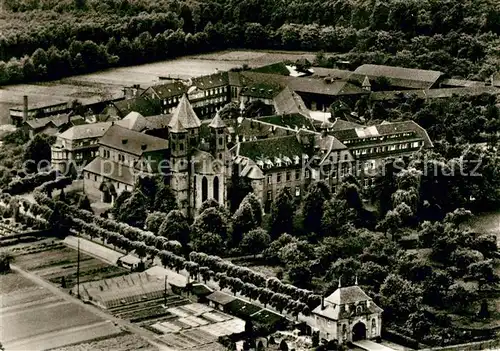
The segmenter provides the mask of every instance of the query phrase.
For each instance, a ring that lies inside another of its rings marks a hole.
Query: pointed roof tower
[[[225,128],[226,126],[226,125],[220,116],[219,111],[217,111],[215,117],[214,117],[209,125],[210,128],[219,129]]]
[[[371,84],[369,79],[368,76],[365,76],[363,82],[362,81],[362,86],[363,88],[367,88],[371,87]]]
[[[201,126],[201,122],[194,111],[185,93],[180,100],[178,105],[175,109],[173,113],[172,118],[169,124],[169,128],[174,128],[174,126],[179,127],[179,123],[183,128],[188,129],[198,128]]]
[[[176,121],[171,121],[168,126],[170,133],[178,133],[187,132],[187,131],[184,127],[179,119],[174,120]]]

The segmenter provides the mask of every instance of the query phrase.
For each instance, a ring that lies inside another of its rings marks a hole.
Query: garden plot
[[[119,333],[118,329],[111,323],[90,312],[82,306],[66,300],[61,296],[55,294],[18,274],[11,273],[0,276],[0,299],[1,303],[0,312],[0,325],[2,344],[7,350],[23,350],[46,349],[88,340],[100,337],[105,337]]]
[[[117,351],[128,351],[132,350],[151,351],[157,351],[158,348],[150,344],[137,335],[131,334],[125,334],[114,337],[101,340],[95,341],[54,349],[51,351],[82,351],[86,350],[101,351],[106,351],[110,350]]]
[[[76,277],[78,257],[78,251],[64,245],[60,240],[46,240],[42,242],[20,245],[16,245],[9,248],[15,257],[15,264],[24,269],[30,271],[47,280],[53,283],[60,284],[65,288],[71,288],[76,282]],[[80,252],[80,283],[96,280],[119,276],[126,274],[130,272],[124,268],[111,265],[102,261]]]
[[[159,321],[147,327],[165,335],[160,339],[169,346],[177,350],[194,349],[205,345],[209,345],[215,342],[219,336],[223,336],[244,331],[245,323],[243,320],[227,315],[212,308],[198,303],[194,303],[168,309],[170,316],[167,320]]]

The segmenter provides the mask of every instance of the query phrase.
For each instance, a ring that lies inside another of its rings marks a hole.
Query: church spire
[[[174,110],[169,126],[171,128],[178,124],[178,120],[185,129],[199,128],[201,126],[201,122],[194,111],[192,106],[189,101],[185,93],[180,100],[177,106]]]
[[[210,128],[218,129],[225,128],[226,126],[224,122],[220,116],[219,110],[217,110],[215,117],[214,117],[209,125]]]

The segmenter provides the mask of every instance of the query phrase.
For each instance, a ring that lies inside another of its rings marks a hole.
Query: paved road
[[[83,303],[82,301],[73,296],[67,294],[48,282],[36,275],[20,268],[14,265],[11,265],[12,270],[16,272],[40,286],[41,286],[57,296],[71,303],[78,304],[90,312],[106,320],[111,321],[124,330],[126,330],[142,337],[152,344],[159,348],[160,351],[174,351],[174,350],[161,343],[158,339],[155,334],[145,329],[143,329],[125,320],[120,319],[109,314],[91,305]]]
[[[360,340],[352,343],[354,344],[354,345],[364,350],[371,351],[393,351],[395,350],[379,343],[374,342],[370,340]]]

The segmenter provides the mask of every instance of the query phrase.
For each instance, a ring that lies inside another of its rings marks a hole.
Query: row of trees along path
[[[101,236],[104,243],[124,248],[127,253],[135,248],[138,257],[142,259],[149,255],[155,264],[163,266],[168,265],[184,276],[189,277],[190,273],[184,268],[186,267],[200,264],[193,262],[166,250],[160,250],[152,244],[148,246],[147,242],[152,240],[156,245],[155,236],[151,233],[111,220],[105,220],[95,216],[89,212],[71,207],[59,201],[55,201],[44,194],[36,191],[34,197],[37,202],[45,206],[51,207],[55,211],[60,212],[61,218],[71,227],[81,233],[86,233],[93,238]],[[260,291],[267,291],[269,298],[269,302],[265,304],[258,300],[251,300],[251,302],[261,307],[270,309],[284,315],[290,319],[308,320],[307,316],[310,315],[310,308],[321,298],[309,291],[282,284],[277,278],[268,279],[263,275],[263,282],[253,287]],[[234,295],[246,300],[243,289],[221,289],[221,285],[212,278],[206,280],[209,287],[218,290],[231,291]],[[273,291],[272,286],[281,286],[287,292],[291,291],[286,289],[296,290],[295,295],[300,292],[300,302],[286,293]],[[254,274],[256,274],[245,267],[239,267],[231,264],[231,268],[239,269],[243,268]],[[267,304],[271,305],[279,300],[277,308],[268,308]],[[207,256],[206,259],[220,258],[213,256]],[[130,239],[121,234],[128,234]],[[307,301],[310,306],[302,302]],[[199,256],[203,254],[194,253]],[[218,275],[214,274],[216,280]]]

